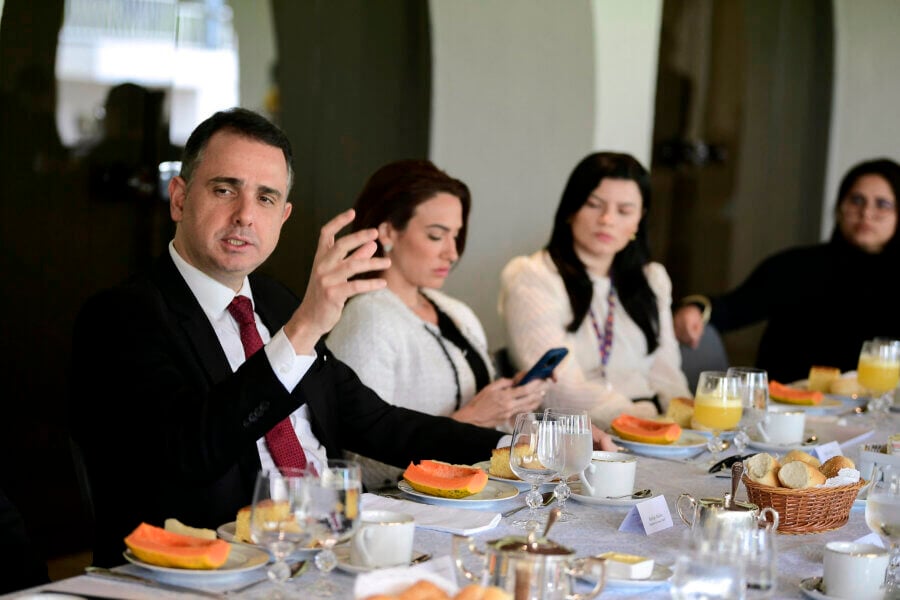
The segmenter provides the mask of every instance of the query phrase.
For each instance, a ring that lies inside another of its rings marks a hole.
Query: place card
[[[672,517],[663,494],[655,497],[638,503],[631,508],[620,526],[619,531],[625,532],[644,533],[648,535],[664,530],[673,526]]]
[[[832,441],[815,447],[813,450],[819,460],[823,463],[834,456],[838,456],[842,455],[842,451],[840,445],[837,441]]]

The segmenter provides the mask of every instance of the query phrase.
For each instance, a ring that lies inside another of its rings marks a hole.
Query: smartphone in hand
[[[535,379],[544,379],[549,378],[556,367],[568,353],[567,348],[563,347],[549,349],[522,378],[516,385],[521,386]]]

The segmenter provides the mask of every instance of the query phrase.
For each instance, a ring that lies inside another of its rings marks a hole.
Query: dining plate
[[[334,546],[333,551],[337,560],[337,568],[346,572],[354,574],[367,573],[376,570],[378,568],[355,565],[350,562],[350,555],[351,551],[349,543],[344,545]],[[413,550],[413,558],[410,565],[428,561],[428,553],[420,552]]]
[[[237,541],[235,537],[236,527],[236,522],[232,521],[220,525],[216,530],[218,537],[234,544],[239,544],[256,548],[266,551],[265,547],[249,542]],[[316,541],[312,541],[309,547],[296,549],[290,556],[302,555],[319,551]]]
[[[630,507],[644,500],[647,500],[655,496],[653,494],[643,498],[636,499],[631,497],[619,499],[614,499],[595,497],[584,493],[583,484],[580,482],[570,484],[571,494],[571,498],[581,503],[602,506],[609,506]]]
[[[499,502],[518,496],[520,491],[516,486],[506,483],[489,479],[484,489],[479,493],[457,499],[438,497],[423,493],[414,489],[404,480],[398,481],[398,488],[405,494],[427,504],[450,506],[461,508],[487,508]]]
[[[604,586],[604,590],[614,587],[623,588],[623,587],[634,588],[652,588],[667,584],[673,575],[673,570],[667,566],[655,562],[653,570],[648,578],[640,579],[629,579],[607,578]],[[590,576],[580,578],[593,584],[596,580]]]
[[[683,458],[693,457],[706,449],[707,443],[707,438],[697,433],[682,431],[680,438],[674,443],[667,445],[644,443],[621,439],[613,433],[611,437],[615,443],[628,449],[637,454],[650,457]]]
[[[800,589],[802,594],[806,597],[815,600],[831,600],[835,598],[827,595],[821,591],[822,577],[812,577],[804,579],[800,582]]]
[[[826,394],[821,402],[816,405],[797,404],[781,402],[771,397],[769,406],[770,410],[783,411],[801,411],[811,415],[823,415],[836,414],[852,408],[858,405],[854,403],[845,403],[838,397],[828,394]]]
[[[856,425],[839,425],[833,418],[809,416],[806,420],[804,440],[815,434],[818,438],[815,443],[807,444],[775,444],[762,441],[757,431],[750,431],[750,440],[748,447],[769,452],[784,452],[794,449],[799,449],[809,451],[817,446],[831,442],[836,441],[842,446],[853,446],[871,435],[875,430],[871,427]]]
[[[490,461],[482,461],[471,466],[482,469],[487,473],[489,479],[500,482],[506,483],[514,486],[521,491],[529,491],[531,488],[531,484],[526,481],[517,479],[515,480],[496,476],[491,474],[489,470],[490,466]],[[542,484],[538,489],[549,489],[557,484],[559,478],[555,478],[549,482]]]
[[[712,431],[701,430],[695,429],[683,429],[682,431],[687,433],[699,435],[709,439],[712,437]],[[732,440],[736,434],[736,430],[732,429],[733,430],[727,430],[720,432],[719,439],[726,440]]]
[[[267,564],[270,558],[268,553],[250,545],[238,543],[231,543],[231,549],[227,561],[220,567],[216,569],[190,569],[158,566],[145,562],[138,558],[129,550],[122,552],[128,562],[149,570],[193,578],[211,578],[240,573],[257,569]]]

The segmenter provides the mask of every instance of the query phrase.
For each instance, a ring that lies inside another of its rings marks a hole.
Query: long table
[[[570,499],[567,508],[577,516],[576,521],[558,524],[551,530],[550,538],[573,549],[582,557],[611,550],[653,557],[658,564],[671,567],[684,549],[687,527],[678,516],[674,505],[680,493],[686,492],[697,498],[720,498],[730,490],[730,480],[707,473],[708,453],[687,461],[679,461],[640,456],[638,460],[636,488],[652,488],[654,495],[663,494],[673,516],[674,526],[651,535],[618,532],[630,506],[601,506]],[[869,534],[862,507],[855,505],[845,526],[833,531],[814,534],[777,536],[779,572],[775,598],[803,598],[799,583],[805,578],[821,576],[824,545],[830,541],[851,541]],[[46,590],[93,596],[141,600],[153,598],[202,598],[191,594],[171,593],[132,584],[126,584],[82,575],[2,597],[15,598]],[[900,432],[900,413],[891,413],[885,416],[861,415],[825,418],[829,423],[873,430],[866,437],[842,448],[844,454],[858,461],[861,444],[885,443],[889,435]],[[450,553],[452,536],[446,533],[416,528],[414,549],[439,557]],[[602,598],[670,598],[669,585],[665,583],[653,588],[611,586],[603,591]],[[513,517],[503,519],[498,527],[473,536],[478,544],[508,535],[521,535],[522,531],[511,524]],[[336,597],[352,599],[355,575],[337,568],[330,576],[342,589]],[[207,590],[220,591],[238,587],[263,575],[262,569],[231,578],[226,585],[202,584]],[[303,592],[319,575],[313,567],[289,585],[298,598],[310,597]],[[523,504],[524,493],[491,507],[491,511],[502,512]],[[246,597],[263,598],[272,591],[271,583],[263,583],[247,593]],[[146,576],[154,574],[129,563],[117,569]],[[737,500],[746,500],[746,489],[742,486],[738,489]],[[460,586],[466,582],[460,577]]]

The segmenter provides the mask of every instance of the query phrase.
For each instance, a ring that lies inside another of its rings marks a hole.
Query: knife
[[[224,598],[223,594],[200,589],[193,588],[162,582],[128,573],[115,571],[106,568],[91,566],[87,566],[85,572],[89,575],[141,584],[150,587],[176,592],[187,593],[220,599]]]

